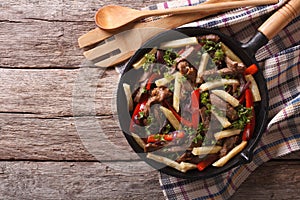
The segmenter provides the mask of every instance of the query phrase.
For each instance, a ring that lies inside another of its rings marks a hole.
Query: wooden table
[[[48,0],[44,1],[34,0],[7,0],[0,3],[0,150],[0,199],[164,199],[158,180],[158,174],[152,171],[135,175],[118,171],[113,168],[117,163],[126,168],[128,162],[117,160],[109,160],[101,162],[96,158],[89,145],[98,145],[97,140],[83,141],[84,133],[98,129],[91,124],[90,129],[83,130],[78,127],[78,122],[89,125],[91,115],[103,128],[103,132],[116,144],[122,144],[126,150],[127,144],[123,137],[118,125],[113,107],[118,76],[114,69],[103,69],[88,67],[83,68],[85,61],[81,51],[77,45],[77,38],[81,35],[94,28],[93,15],[97,9],[105,4],[119,4],[139,8],[162,1],[160,0],[126,1],[114,0],[101,1],[91,0],[80,1]],[[300,199],[299,151],[283,158],[273,160],[260,167],[242,185],[232,198],[233,200],[243,199]],[[84,109],[87,98],[92,98],[95,108],[91,110]],[[80,91],[77,86],[84,83],[94,80]],[[98,148],[99,152],[109,150],[103,145]]]

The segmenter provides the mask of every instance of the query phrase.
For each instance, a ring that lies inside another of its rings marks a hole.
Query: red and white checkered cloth
[[[269,92],[269,120],[268,127],[254,153],[253,161],[251,163],[237,167],[223,174],[208,179],[192,181],[175,178],[161,173],[160,176],[160,184],[166,198],[171,199],[228,199],[254,170],[262,164],[273,158],[285,155],[300,149],[300,44],[300,16],[293,21],[273,39],[256,53],[256,58],[261,66],[265,69],[263,71]],[[241,42],[246,42],[253,36],[260,24],[262,24],[267,15],[284,4],[287,0],[280,0],[278,4],[270,6],[249,7],[237,9],[206,19],[184,25],[186,27],[213,27]],[[195,5],[204,2],[204,0],[181,0],[179,1],[166,2],[151,6],[144,9],[164,9],[183,6]]]

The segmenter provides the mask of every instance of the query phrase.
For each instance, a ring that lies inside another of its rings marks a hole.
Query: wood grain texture
[[[147,173],[137,176],[128,175],[119,173],[100,163],[92,162],[65,162],[61,163],[53,162],[0,162],[0,187],[1,199],[97,199],[164,199],[157,180],[158,173]],[[243,184],[236,193],[232,196],[231,200],[250,199],[248,200],[267,199],[299,199],[298,186],[297,184],[300,180],[300,174],[296,173],[299,169],[300,162],[287,162],[283,164],[279,162],[265,163],[262,167],[258,168]],[[282,171],[286,171],[285,175],[281,175]]]
[[[98,8],[106,4],[116,4],[138,8],[164,1],[160,0],[132,1],[109,0],[101,1],[92,0],[82,1],[73,0],[69,1],[59,0],[46,1],[32,0],[8,0],[0,2],[0,155],[0,199],[164,199],[159,186],[157,173],[149,171],[135,175],[122,171],[118,171],[116,166],[127,168],[133,164],[138,167],[142,167],[145,163],[139,161],[137,157],[131,154],[124,158],[116,157],[97,157],[106,153],[108,145],[117,146],[119,152],[131,151],[120,130],[117,119],[115,105],[118,75],[113,69],[105,70],[89,66],[77,45],[77,40],[79,36],[95,28],[93,17]],[[282,158],[270,161],[257,169],[242,185],[232,199],[300,199],[298,190],[300,183],[298,172],[300,167],[300,152],[296,152]],[[99,142],[99,130],[105,140]]]

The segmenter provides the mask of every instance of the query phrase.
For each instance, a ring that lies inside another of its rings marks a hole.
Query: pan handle
[[[258,31],[265,35],[268,39],[269,40],[273,38],[275,36],[286,26],[295,18],[300,14],[300,0],[290,0],[282,7],[276,12],[266,21],[258,28]]]
[[[267,44],[269,40],[273,38],[276,35],[289,23],[300,14],[300,0],[289,0],[287,3],[267,19],[258,29],[258,31],[256,35],[249,41],[247,43],[242,45],[242,48],[246,49],[246,50],[250,55],[253,58],[258,49]]]

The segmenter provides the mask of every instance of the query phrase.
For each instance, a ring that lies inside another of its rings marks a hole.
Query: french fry
[[[164,86],[171,82],[171,81],[175,79],[175,78],[179,72],[176,73],[171,75],[170,76],[159,79],[156,80],[155,83],[157,87]]]
[[[132,66],[134,69],[138,69],[141,68],[146,61],[147,60],[145,56],[143,56],[140,60],[133,64]],[[153,48],[148,54],[155,54],[157,50],[157,48]]]
[[[226,55],[232,60],[240,63],[242,62],[238,56],[234,53],[233,53],[231,49],[227,47],[224,43],[221,42],[221,48],[225,54]]]
[[[219,152],[222,148],[222,146],[218,146],[214,145],[216,146],[209,146],[197,147],[193,148],[192,153],[194,155],[201,155],[214,154]]]
[[[252,93],[253,97],[253,101],[256,102],[261,101],[261,98],[258,86],[253,76],[249,74],[250,75],[246,75],[245,77],[246,81],[250,81],[251,83],[249,87]]]
[[[208,53],[206,52],[201,55],[201,60],[199,65],[197,74],[196,83],[199,83],[201,80],[201,76],[204,71],[205,71],[210,57]]]
[[[222,79],[218,80],[207,82],[201,85],[200,87],[201,91],[205,91],[213,89],[219,87],[226,85],[228,85],[239,84],[238,80],[234,79]]]
[[[229,128],[227,127],[231,126],[231,124],[227,118],[219,115],[213,108],[211,111],[211,112],[218,120],[221,124],[223,128]]]
[[[212,90],[211,92],[227,102],[234,107],[237,107],[239,105],[239,101],[234,97],[224,90]]]
[[[128,106],[128,110],[131,111],[133,110],[133,103],[132,94],[130,89],[130,85],[126,83],[123,83],[123,87],[127,102]]]
[[[189,163],[183,162],[180,163],[180,164],[175,161],[168,158],[156,155],[152,153],[148,153],[147,156],[147,158],[151,159],[157,162],[162,163],[175,169],[184,173],[189,170],[196,169],[197,167],[197,165]]]
[[[160,110],[161,110],[172,125],[176,130],[180,130],[181,129],[181,125],[179,121],[176,118],[172,112],[172,111],[162,106],[160,106]]]
[[[161,49],[178,48],[183,47],[190,45],[197,45],[198,43],[198,41],[196,37],[188,37],[186,38],[175,40],[170,41],[162,43],[160,46]]]
[[[146,144],[137,134],[131,132],[131,134],[134,139],[138,144],[138,145],[144,149]]]
[[[179,112],[180,99],[181,85],[182,75],[181,73],[177,73],[175,79],[174,87],[173,100],[173,106],[176,112]]]
[[[214,136],[216,140],[220,140],[224,138],[229,137],[240,134],[241,132],[241,130],[239,129],[229,129],[225,130],[215,133]]]
[[[232,149],[229,153],[212,164],[212,166],[216,167],[220,167],[224,166],[227,162],[239,153],[246,147],[247,143],[247,141],[242,141],[241,143]]]

